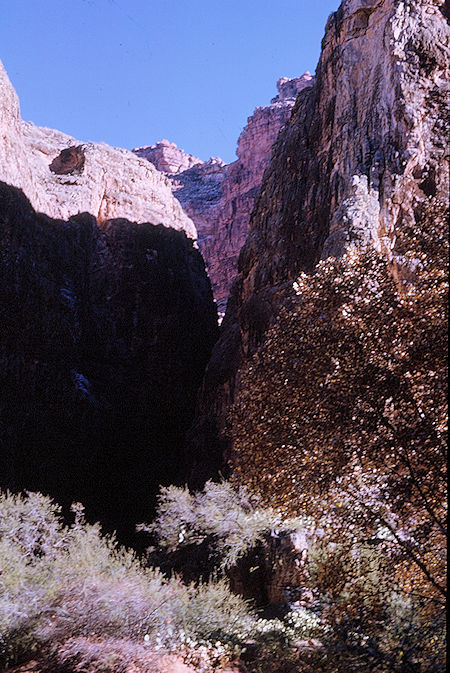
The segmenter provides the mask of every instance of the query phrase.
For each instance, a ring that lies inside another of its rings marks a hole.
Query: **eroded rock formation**
[[[196,228],[172,194],[169,181],[146,160],[102,144],[80,143],[68,135],[22,122],[17,97],[0,63],[0,218],[0,486],[16,490],[24,488],[49,493],[67,507],[73,500],[84,502],[89,517],[100,520],[109,529],[116,528],[128,542],[137,521],[151,517],[151,508],[159,483],[177,479],[184,434],[192,419],[197,389],[217,331],[217,315],[203,261],[195,246]]]
[[[189,154],[178,148],[176,144],[164,139],[151,146],[144,146],[133,150],[134,154],[149,161],[162,172],[172,175],[181,173],[191,168],[196,165],[204,163],[200,159]]]
[[[24,488],[51,494],[65,506],[76,500],[85,503],[88,515],[111,529],[115,528],[129,541],[136,523],[150,517],[153,500],[160,483],[176,481],[185,431],[192,420],[197,389],[217,331],[216,310],[201,254],[184,232],[160,225],[132,223],[124,219],[107,220],[100,227],[94,217],[85,213],[64,221],[36,213],[19,190],[0,183],[0,486],[18,490]]]
[[[185,231],[190,238],[196,238],[195,226],[172,195],[169,181],[148,162],[126,150],[114,148],[102,143],[83,143],[59,131],[39,127],[21,120],[18,98],[0,62],[0,180],[22,189],[35,209],[52,217],[66,219],[81,212],[88,212],[102,222],[112,218],[123,217],[135,222],[152,222]]]
[[[258,107],[248,121],[238,140],[237,160],[227,166],[219,159],[211,159],[205,163],[185,153],[174,145],[165,140],[155,145],[134,150],[137,155],[148,159],[160,170],[165,172],[172,182],[174,193],[197,227],[200,248],[206,262],[219,312],[224,313],[231,285],[237,270],[237,258],[247,235],[250,217],[262,180],[263,174],[269,163],[273,144],[281,127],[289,118],[297,93],[312,84],[314,78],[307,72],[301,78],[281,78],[277,84],[278,94],[269,105]]]
[[[222,196],[217,208],[215,235],[205,242],[202,249],[208,268],[220,312],[225,310],[230,289],[237,272],[237,259],[248,234],[250,217],[261,186],[263,175],[270,162],[272,147],[280,129],[289,118],[297,93],[312,84],[314,78],[307,72],[301,77],[292,79],[283,78],[278,81],[278,96],[273,99],[269,105],[256,108],[238,139],[237,160],[228,166],[226,176],[222,184]]]
[[[444,17],[443,0],[345,0],[327,22],[315,83],[299,94],[290,119],[279,134],[250,223],[250,232],[239,258],[239,275],[234,283],[221,334],[207,369],[200,412],[192,434],[191,452],[188,460],[194,485],[202,484],[201,471],[206,466],[222,467],[229,445],[224,423],[238,384],[240,362],[254,353],[278,310],[283,288],[302,271],[312,272],[320,257],[340,256],[351,246],[372,246],[387,256],[398,279],[413,277],[414,262],[403,257],[402,231],[416,225],[416,209],[432,195],[448,201],[448,169],[445,122],[448,107],[449,43],[450,28]]]
[[[61,153],[53,160],[49,166],[50,171],[59,175],[73,174],[74,172],[81,173],[84,167],[85,159],[84,151],[82,146],[72,146],[61,151]]]

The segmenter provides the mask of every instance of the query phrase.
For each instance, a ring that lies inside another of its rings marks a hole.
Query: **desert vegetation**
[[[362,656],[366,666],[382,666],[375,670],[440,671],[444,666],[444,617],[446,557],[446,472],[447,406],[446,401],[447,285],[446,270],[448,255],[445,205],[432,197],[416,211],[416,226],[404,231],[398,245],[403,249],[402,262],[395,267],[375,251],[350,250],[344,258],[321,261],[313,275],[302,274],[295,283],[282,311],[261,348],[247,366],[232,419],[234,438],[234,480],[263,495],[263,500],[292,516],[309,513],[323,532],[309,553],[311,588],[324,608],[322,612],[340,652]]]
[[[261,619],[247,601],[230,591],[228,580],[219,572],[208,581],[185,584],[176,576],[166,577],[157,569],[149,568],[131,552],[117,545],[113,537],[101,536],[100,527],[85,522],[81,505],[73,506],[74,522],[68,526],[62,522],[59,507],[48,498],[36,493],[29,493],[25,496],[2,494],[0,504],[0,660],[6,668],[34,656],[41,662],[42,670],[57,671],[127,671],[131,661],[142,670],[158,670],[158,653],[176,653],[182,660],[195,666],[195,670],[212,671],[245,655],[246,651],[270,653],[272,649],[277,657],[293,657],[293,642],[308,638],[320,631],[319,620],[304,612],[291,613],[284,621]],[[203,504],[212,511],[217,507],[217,502],[207,494]],[[169,527],[163,505],[158,520]]]

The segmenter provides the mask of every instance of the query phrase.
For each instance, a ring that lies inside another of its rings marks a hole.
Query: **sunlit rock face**
[[[200,250],[205,258],[219,312],[224,313],[232,282],[237,272],[237,258],[247,235],[250,217],[262,180],[263,174],[270,161],[271,149],[280,129],[289,118],[297,93],[312,84],[313,77],[307,72],[301,78],[281,78],[277,84],[278,94],[269,105],[256,108],[238,139],[237,160],[226,166],[220,159],[214,158],[204,162],[182,151],[175,145],[165,140],[154,145],[133,150],[138,156],[146,158],[167,175],[172,182],[174,194],[196,225]]]
[[[407,3],[396,0],[346,0],[328,22],[314,86],[299,96],[290,121],[277,141],[241,261],[240,278],[243,284],[240,302],[304,270],[312,269],[320,257],[339,256],[350,246],[372,246],[392,259],[401,254],[397,241],[402,228],[414,224],[415,205],[437,191],[446,196],[448,175],[445,159],[444,111],[448,100],[449,28],[437,3],[418,1]]]
[[[47,201],[39,191],[35,183],[23,135],[19,101],[16,93],[0,60],[0,179],[7,183],[20,187],[33,202],[38,209],[43,209]]]
[[[63,222],[35,212],[21,191],[0,182],[0,488],[39,490],[50,494],[67,507],[73,501],[82,501],[90,519],[99,519],[108,530],[117,529],[124,541],[132,541],[135,523],[150,518],[158,485],[178,480],[184,434],[192,421],[197,390],[210,352],[217,335],[217,315],[202,257],[184,231],[147,223],[136,224],[124,219],[107,220],[100,226],[94,217],[85,213]]]
[[[219,310],[224,312],[233,280],[236,276],[238,255],[248,235],[250,216],[259,193],[264,173],[269,164],[273,144],[283,124],[288,120],[295,101],[296,93],[310,86],[313,80],[311,74],[307,73],[301,77],[292,79],[282,78],[278,83],[279,94],[269,105],[256,108],[238,139],[237,160],[227,166],[226,176],[221,186],[222,195],[217,207],[215,232],[204,244],[202,250],[207,264]]]
[[[188,464],[199,466],[191,470],[192,481],[197,485],[202,466],[222,467],[229,447],[224,421],[235,395],[241,362],[255,352],[279,308],[283,289],[302,271],[312,272],[319,259],[344,254],[349,247],[372,247],[388,257],[394,274],[408,274],[408,261],[403,258],[402,231],[415,226],[417,208],[431,196],[448,200],[448,164],[446,156],[450,30],[444,0],[345,0],[328,21],[314,83],[299,93],[290,118],[278,134],[250,222],[250,231],[240,254],[238,273],[231,292],[221,336],[207,368],[199,414],[192,435]]]
[[[189,154],[178,148],[176,144],[164,139],[151,146],[144,146],[133,150],[134,154],[148,160],[153,164],[161,171],[173,175],[180,173],[191,168],[196,165],[204,163],[201,160]]]
[[[18,99],[3,67],[0,62],[0,180],[22,189],[36,210],[52,217],[66,219],[81,212],[88,212],[96,217],[100,223],[112,218],[123,217],[135,222],[152,222],[185,231],[190,238],[196,238],[195,226],[172,194],[169,181],[147,161],[126,150],[114,148],[102,143],[84,143],[56,130],[39,127],[21,120]],[[75,156],[78,152],[78,164]]]

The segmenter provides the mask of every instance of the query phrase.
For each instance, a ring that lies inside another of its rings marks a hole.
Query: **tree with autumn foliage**
[[[417,209],[415,227],[403,233],[399,242],[402,252],[395,265],[377,252],[350,250],[343,258],[323,260],[312,275],[300,274],[262,345],[242,375],[240,390],[231,418],[234,479],[263,494],[269,503],[296,515],[306,512],[315,515],[321,541],[311,557],[311,576],[314,590],[328,599],[328,618],[344,644],[365,648],[389,670],[438,671],[443,667],[442,641],[442,612],[445,598],[447,387],[447,267],[448,251],[445,204],[430,198],[427,204]]]

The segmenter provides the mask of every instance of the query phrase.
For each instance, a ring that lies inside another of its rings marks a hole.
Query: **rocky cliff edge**
[[[195,239],[197,234],[192,220],[188,217],[172,194],[169,181],[148,162],[123,149],[113,148],[103,143],[84,143],[56,130],[38,127],[21,119],[19,101],[3,66],[0,61],[0,179],[8,184],[21,188],[36,210],[55,218],[66,219],[81,212],[88,212],[96,217],[99,224],[111,218],[123,217],[137,223],[150,222],[185,231],[189,237]]]

